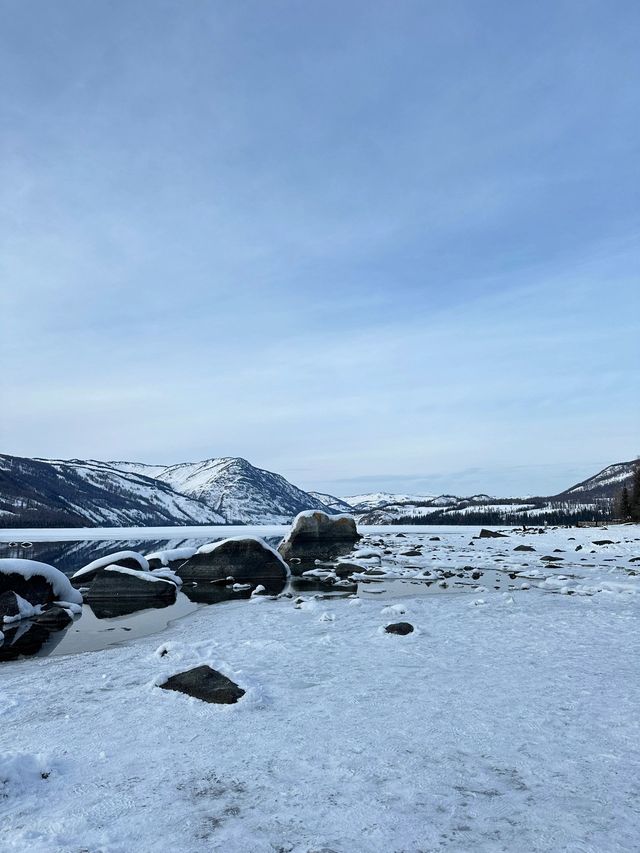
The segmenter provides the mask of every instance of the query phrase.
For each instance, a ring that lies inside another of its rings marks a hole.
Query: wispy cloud
[[[481,12],[469,1],[428,8],[421,4],[325,4],[321,12],[284,1],[278,16],[258,2],[226,9],[171,3],[100,7],[72,4],[35,17],[17,4],[2,11],[0,69],[5,85],[0,191],[1,272],[0,390],[6,405],[0,425],[4,450],[23,454],[176,460],[234,453],[329,492],[377,471],[385,482],[420,482],[493,491],[552,491],[553,471],[588,473],[592,465],[634,455],[640,396],[637,343],[639,243],[636,80],[640,65],[632,32],[640,23],[637,5],[626,3],[615,17],[601,4],[511,10],[496,1]]]

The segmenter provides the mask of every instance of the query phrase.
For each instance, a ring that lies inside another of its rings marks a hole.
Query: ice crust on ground
[[[382,556],[382,567],[392,578],[471,565],[514,573],[540,567],[545,577],[591,592],[580,595],[561,594],[561,588],[474,592],[394,599],[300,597],[294,600],[261,596],[206,607],[157,635],[95,653],[0,664],[0,851],[43,853],[94,850],[103,853],[223,853],[309,853],[325,848],[341,853],[416,853],[420,851],[554,853],[558,851],[636,851],[640,834],[637,781],[640,777],[640,574],[640,526],[609,529],[614,546],[593,546],[599,531],[557,530],[536,537],[512,532],[507,539],[471,541],[469,531],[449,530],[440,543],[427,541],[440,530],[419,529],[394,543],[394,531],[367,535],[366,547],[389,546],[393,553]],[[156,687],[171,675],[208,663],[248,691],[235,706],[215,706]],[[402,618],[417,629],[407,637],[385,634],[384,626]],[[544,566],[539,559],[559,548],[565,560],[560,566]],[[422,556],[402,557],[398,552],[423,545]],[[512,552],[522,541],[537,547],[534,553]]]

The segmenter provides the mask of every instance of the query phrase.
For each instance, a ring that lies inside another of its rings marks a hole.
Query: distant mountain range
[[[497,523],[510,524],[603,518],[609,513],[612,499],[631,477],[635,462],[617,463],[554,497],[496,499],[485,494],[463,497],[450,495],[424,496],[375,493],[340,498],[320,492],[305,492],[278,474],[259,469],[243,458],[220,458],[168,466],[119,461],[31,459],[0,454],[0,527],[166,526],[232,524],[286,524],[300,511],[317,508],[330,513],[352,512],[362,524],[411,523]]]

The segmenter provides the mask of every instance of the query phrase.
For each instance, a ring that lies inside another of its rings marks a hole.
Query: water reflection
[[[4,642],[0,647],[0,662],[12,661],[25,656],[31,656],[39,654],[46,655],[51,654],[64,637],[66,630],[58,631],[51,631],[46,627],[31,621],[22,621],[8,628],[6,625],[3,629]]]
[[[172,621],[183,617],[206,605],[250,597],[251,590],[238,590],[224,584],[201,582],[197,584],[185,584],[178,593],[174,603],[129,596],[121,596],[85,601],[81,616],[65,629],[56,631],[28,620],[4,628],[5,640],[0,647],[0,662],[31,656],[59,655],[100,650],[127,640],[139,638],[162,631]],[[0,542],[0,557],[12,557],[36,560],[55,566],[69,576],[95,559],[123,550],[137,551],[143,554],[182,547],[196,548],[203,544],[226,538],[222,530],[219,535],[210,535],[199,538],[104,540],[86,540],[22,543],[15,541],[10,543]],[[285,584],[281,581],[265,584],[267,594],[275,595],[283,591]],[[266,541],[274,547],[281,537],[267,537]]]

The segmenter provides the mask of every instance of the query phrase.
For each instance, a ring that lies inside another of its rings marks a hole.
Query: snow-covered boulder
[[[278,550],[285,560],[297,557],[304,559],[309,557],[313,554],[318,557],[330,556],[344,549],[338,546],[350,546],[362,537],[357,530],[355,519],[348,515],[330,515],[321,511],[307,511],[300,514],[295,518],[290,531],[280,544]]]
[[[47,564],[36,561],[21,559],[0,559],[0,594],[8,591],[12,591],[32,605],[43,605],[55,601],[62,601],[82,605],[82,597],[78,591],[73,588],[68,578],[59,570]]]
[[[288,576],[288,567],[280,555],[264,541],[256,537],[236,537],[201,546],[194,555],[177,569],[177,573],[185,580],[203,580],[256,585],[263,584],[269,592],[281,591]]]
[[[176,584],[166,579],[157,577],[149,572],[136,570],[116,565],[110,565],[102,569],[91,585],[87,598],[89,602],[102,599],[125,598],[161,600],[171,603],[175,602],[177,591]]]
[[[141,554],[134,551],[126,550],[106,555],[93,561],[77,571],[70,577],[75,586],[82,586],[94,580],[97,574],[107,567],[115,565],[137,571],[149,571],[149,564],[146,558]]]

